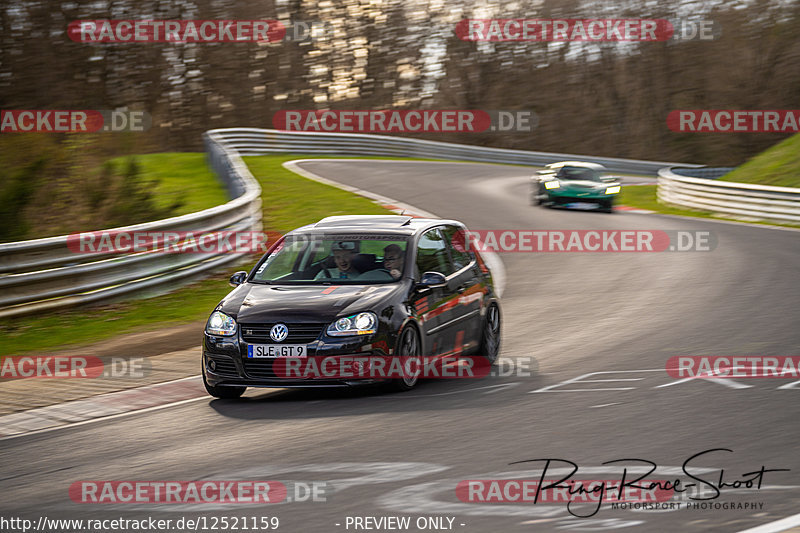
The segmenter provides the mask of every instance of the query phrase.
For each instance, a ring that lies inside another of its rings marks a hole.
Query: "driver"
[[[360,275],[360,271],[355,268],[352,263],[355,254],[356,244],[350,241],[334,242],[331,248],[336,266],[335,268],[330,268],[321,270],[314,279],[330,278],[345,279],[352,279]]]
[[[394,279],[399,279],[402,275],[404,264],[404,253],[400,246],[396,244],[390,244],[384,248],[384,258],[383,260],[385,269],[388,270]]]

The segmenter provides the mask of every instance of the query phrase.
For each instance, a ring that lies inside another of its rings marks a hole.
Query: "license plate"
[[[597,203],[579,202],[568,203],[567,206],[573,209],[582,210],[591,210],[596,209],[599,207]]]
[[[292,357],[307,357],[306,345],[248,345],[248,358],[269,358]]]

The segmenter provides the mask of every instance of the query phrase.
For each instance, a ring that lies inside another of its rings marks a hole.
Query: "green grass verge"
[[[616,200],[617,204],[654,211],[658,213],[692,216],[711,217],[713,213],[707,212],[676,208],[659,203],[656,196],[657,185],[630,185],[628,186],[623,186],[619,196]]]
[[[754,157],[720,179],[727,181],[789,187],[800,187],[800,134],[796,134],[775,145]]]
[[[244,157],[243,160],[262,187],[263,223],[265,230],[285,232],[303,225],[313,223],[326,216],[350,214],[386,214],[388,211],[370,200],[346,191],[302,177],[284,168],[282,164],[287,161],[306,158],[319,158],[319,156],[274,155]]]
[[[157,207],[166,208],[179,199],[182,203],[172,216],[177,216],[194,212],[220,205],[228,201],[227,191],[207,165],[204,153],[157,153],[134,156],[140,166],[142,177],[148,180],[158,180],[153,194]],[[121,157],[110,160],[122,169],[127,157]]]
[[[151,331],[205,319],[221,298],[230,291],[227,280],[236,267],[232,265],[209,278],[165,295],[115,304],[49,313],[41,316],[20,317],[6,320],[0,327],[0,335],[3,339],[2,355],[15,355],[55,350],[89,344],[127,333]],[[268,155],[243,158],[262,188],[263,216],[264,231],[285,232],[328,216],[340,214],[386,214],[390,212],[367,199],[339,189],[304,178],[282,167],[282,162],[319,156],[285,155]],[[165,155],[172,165],[178,167],[182,161],[187,163],[185,169],[174,167],[169,176],[183,176],[188,182],[202,159],[202,154],[153,154]],[[249,269],[257,260],[255,256],[241,268]]]

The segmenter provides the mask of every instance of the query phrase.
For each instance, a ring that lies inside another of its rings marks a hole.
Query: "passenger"
[[[334,242],[331,248],[336,268],[324,268],[316,275],[315,279],[335,278],[336,279],[352,279],[362,274],[353,266],[352,261],[355,255],[355,251],[356,247],[354,242],[344,241]]]
[[[402,275],[404,264],[404,253],[400,246],[396,244],[390,244],[384,248],[384,260],[383,258],[384,267],[391,274],[394,279],[399,279]]]

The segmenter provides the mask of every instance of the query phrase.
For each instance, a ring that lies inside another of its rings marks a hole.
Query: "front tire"
[[[408,325],[401,331],[396,352],[397,356],[406,357],[420,357],[421,345],[419,334],[416,328],[412,325]],[[393,390],[400,391],[407,391],[413,389],[417,384],[419,380],[419,375],[405,376],[391,380],[390,386]]]
[[[532,194],[532,205],[543,207],[549,207],[550,202],[549,196],[544,188],[540,184],[536,194]]]
[[[235,399],[241,397],[247,388],[243,386],[213,386],[208,383],[206,379],[205,370],[203,369],[202,375],[205,388],[208,393],[215,398],[226,399]]]
[[[535,190],[532,186],[530,194],[530,203],[533,207],[534,206],[540,205],[541,201],[540,196],[538,189],[538,186]]]
[[[496,304],[492,304],[487,311],[486,318],[484,322],[484,328],[480,354],[485,357],[491,367],[495,364],[499,356],[500,346],[501,318],[499,308]]]

